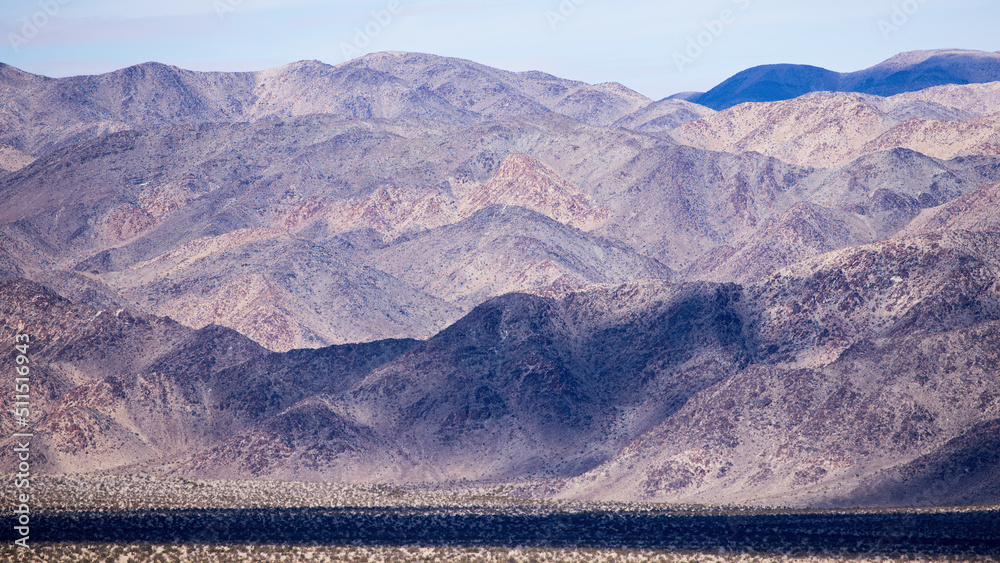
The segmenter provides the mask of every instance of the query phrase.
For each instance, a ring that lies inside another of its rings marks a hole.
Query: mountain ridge
[[[745,102],[767,102],[791,99],[816,91],[853,92],[889,96],[947,84],[968,84],[1000,81],[1000,53],[955,49],[939,49],[926,51],[913,51],[896,55],[869,68],[855,72],[841,73],[809,65],[777,64],[757,66],[738,73],[694,99],[687,99],[716,110],[722,110]]]
[[[30,334],[39,472],[149,472],[195,478],[286,479],[443,486],[473,482],[530,496],[817,507],[920,505],[951,501],[999,503],[991,462],[999,410],[1000,242],[996,224],[1000,168],[997,83],[936,86],[893,96],[820,92],[788,100],[737,105],[717,112],[680,99],[654,102],[618,84],[590,85],[537,72],[513,73],[449,57],[380,52],[339,65],[303,61],[257,73],[195,73],[153,62],[99,76],[45,79],[0,66],[0,196],[0,335]],[[914,85],[990,71],[992,55],[963,75],[920,71],[967,62],[969,53],[906,53],[869,72],[870,84]]]
[[[317,61],[301,61],[268,70],[251,72],[198,72],[160,63],[145,63],[99,75],[53,79],[9,71],[0,76],[0,90],[8,100],[0,112],[7,135],[0,136],[0,142],[36,157],[106,132],[135,128],[147,128],[203,122],[244,121],[294,117],[322,113],[358,118],[430,117],[435,120],[464,125],[553,110],[587,122],[607,125],[651,100],[621,85],[606,84],[594,85],[561,79],[542,73],[517,73],[495,69],[469,61],[415,53],[376,53],[333,66]],[[490,94],[475,85],[487,80],[497,84],[498,90]],[[450,82],[442,83],[441,73],[466,82],[461,88]],[[305,96],[305,92],[323,92],[321,96]],[[478,105],[469,106],[468,101],[479,97]]]
[[[40,377],[38,394],[48,397],[37,431],[65,437],[64,427],[80,428],[88,440],[46,443],[44,450],[54,469],[78,462],[109,469],[127,462],[186,476],[418,483],[462,480],[543,480],[546,493],[564,497],[655,501],[844,506],[866,499],[874,505],[959,498],[995,499],[982,485],[985,468],[945,493],[913,497],[913,486],[942,455],[976,459],[965,432],[982,421],[999,420],[1000,382],[991,366],[1000,348],[1000,259],[995,232],[943,231],[832,252],[793,266],[753,285],[643,281],[588,289],[555,299],[513,293],[490,300],[427,341],[382,341],[263,355],[255,344],[233,357],[226,339],[248,340],[218,326],[196,331],[168,323],[180,338],[165,339],[132,378],[118,376],[113,366],[100,367],[70,393],[52,391],[71,384],[65,379],[127,340],[149,346],[148,337],[102,340],[103,315],[77,306],[77,319],[92,323],[75,337],[57,327],[41,332],[36,326],[54,313],[38,299],[22,299],[28,306],[7,321],[37,335],[36,363],[41,372],[67,375]],[[139,336],[148,330],[120,311],[107,320]],[[183,436],[176,429],[182,418],[210,409],[212,424],[191,419]],[[2,282],[26,295],[47,295],[36,283]],[[204,357],[210,349],[220,367],[203,364],[192,378],[191,362]],[[175,415],[142,389],[165,391]],[[825,429],[833,418],[856,429],[833,433]],[[879,480],[895,472],[903,476],[895,489]],[[959,401],[971,392],[979,402]],[[121,458],[125,446],[135,457]]]

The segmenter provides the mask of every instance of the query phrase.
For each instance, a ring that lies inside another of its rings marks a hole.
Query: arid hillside
[[[942,51],[903,54],[864,72],[837,76],[837,92],[817,91],[830,77],[812,76],[800,97],[726,105],[720,112],[680,99],[652,101],[618,84],[586,84],[536,72],[509,72],[462,60],[415,53],[377,53],[335,66],[308,60],[254,73],[203,73],[149,63],[103,75],[52,79],[0,65],[0,310],[4,338],[29,335],[39,470],[54,473],[151,471],[183,476],[323,480],[351,483],[509,483],[520,494],[569,498],[809,506],[982,504],[1000,502],[997,480],[1000,296],[998,82],[988,82],[997,54]],[[937,68],[930,83],[918,74]]]

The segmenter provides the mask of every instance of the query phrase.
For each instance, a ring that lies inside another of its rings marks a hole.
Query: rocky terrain
[[[516,483],[517,494],[569,498],[807,506],[990,504],[1000,502],[996,471],[1000,308],[998,82],[989,82],[995,53],[906,53],[854,76],[814,73],[801,97],[710,109],[678,98],[654,102],[618,84],[587,85],[536,72],[514,73],[432,55],[381,52],[333,67],[311,60],[254,73],[201,73],[150,63],[99,76],[51,79],[0,66],[0,275],[2,338],[29,334],[37,470],[51,473],[152,471],[180,476],[380,483]]]

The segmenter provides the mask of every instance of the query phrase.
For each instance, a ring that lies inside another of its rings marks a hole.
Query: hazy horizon
[[[41,0],[5,11],[0,20],[6,38],[0,60],[26,71],[52,77],[104,73],[150,60],[199,71],[245,71],[271,68],[302,60],[318,59],[332,66],[373,51],[409,51],[461,58],[512,71],[538,70],[587,83],[619,82],[655,100],[681,91],[707,90],[738,71],[761,64],[787,63],[808,64],[843,72],[862,70],[903,51],[952,48],[997,51],[992,24],[1000,13],[1000,7],[986,1],[964,0],[945,5],[927,0],[897,0],[875,3],[859,1],[805,5],[784,0],[765,4],[754,0],[719,0],[710,4],[628,2],[606,3],[595,0],[553,0],[545,3],[481,1],[456,4],[437,1],[389,0],[323,3],[313,0],[188,0],[171,3],[149,2],[137,5],[109,0],[80,3],[69,0]]]

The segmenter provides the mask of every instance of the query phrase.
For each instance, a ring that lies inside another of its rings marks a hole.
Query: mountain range
[[[30,334],[38,469],[55,472],[158,471],[181,476],[424,483],[513,482],[520,494],[572,498],[813,506],[978,504],[998,502],[996,447],[1000,416],[998,207],[1000,82],[990,82],[996,54],[945,50],[903,54],[863,72],[839,76],[794,68],[746,72],[721,100],[770,91],[760,82],[782,77],[797,98],[727,104],[649,99],[617,83],[591,85],[536,72],[507,72],[467,61],[414,53],[375,53],[334,67],[310,60],[256,73],[200,73],[150,62],[104,75],[51,79],[0,65],[0,307],[4,338]]]
[[[902,53],[870,68],[854,72],[842,73],[815,66],[794,64],[777,64],[757,66],[740,72],[704,93],[686,93],[684,99],[721,111],[744,102],[766,102],[787,100],[818,91],[863,93],[886,97],[948,84],[961,85],[997,82],[1000,78],[1000,52],[995,53],[960,49],[939,49]]]

